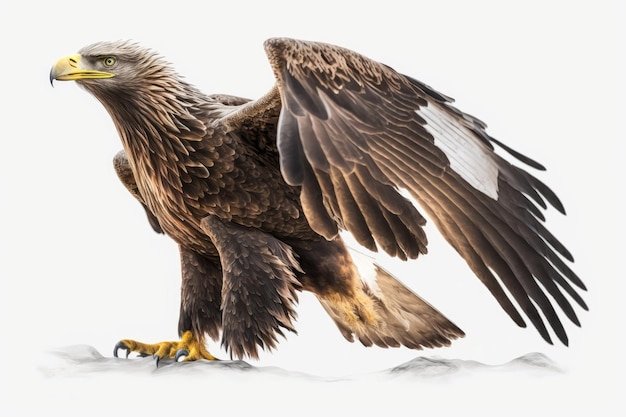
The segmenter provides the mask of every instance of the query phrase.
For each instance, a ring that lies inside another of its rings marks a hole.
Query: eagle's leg
[[[222,317],[221,308],[222,275],[219,259],[204,256],[179,245],[181,264],[182,281],[181,288],[181,302],[179,324],[180,341],[170,341],[148,344],[126,339],[117,343],[114,352],[116,358],[118,350],[127,350],[127,357],[131,351],[143,356],[152,355],[158,361],[165,358],[173,358],[177,360],[182,357],[187,361],[204,359],[211,360],[219,360],[206,349],[204,336],[207,335],[215,340],[219,337]]]
[[[292,248],[275,237],[258,229],[246,227],[208,215],[202,220],[201,225],[218,250],[223,271],[222,304],[222,344],[232,357],[240,359],[245,356],[258,358],[258,348],[269,349],[275,347],[278,335],[283,335],[282,329],[294,331],[292,321],[296,314],[294,308],[297,298],[296,291],[301,288],[295,274],[301,271]]]

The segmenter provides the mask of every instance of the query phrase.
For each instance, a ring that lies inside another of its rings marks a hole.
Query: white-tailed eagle
[[[205,336],[220,339],[233,358],[258,357],[258,348],[273,349],[284,330],[292,331],[298,290],[313,292],[346,338],[369,346],[422,348],[443,346],[464,335],[457,326],[379,267],[374,284],[364,282],[338,232],[348,230],[362,246],[406,260],[416,258],[427,251],[424,212],[518,326],[525,326],[525,316],[550,344],[549,326],[563,344],[569,343],[556,307],[571,321],[580,325],[570,300],[587,309],[576,288],[585,290],[584,284],[567,264],[574,261],[567,249],[545,228],[542,210],[550,204],[563,213],[563,205],[549,188],[525,170],[508,162],[494,150],[499,148],[536,170],[544,167],[489,136],[483,122],[451,106],[452,100],[421,82],[352,51],[327,44],[274,37],[263,44],[277,83],[257,101],[226,95],[206,95],[188,83],[158,54],[131,42],[103,42],[85,47],[77,54],[59,59],[51,70],[50,80],[74,80],[97,98],[110,113],[125,149],[116,156],[113,164],[122,182],[145,208],[152,228],[171,237],[179,245],[182,270],[182,289],[178,341],[148,344],[122,339],[115,348],[163,358],[185,356],[187,360],[215,359],[205,348]],[[418,205],[402,194],[405,189]]]

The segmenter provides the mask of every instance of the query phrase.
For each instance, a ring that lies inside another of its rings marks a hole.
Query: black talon
[[[120,350],[121,349],[126,351],[126,357],[127,359],[130,353],[130,349],[121,341],[120,341],[115,345],[113,353],[116,358],[118,357],[118,350]]]
[[[175,361],[178,362],[181,357],[185,357],[189,356],[189,352],[185,349],[179,349],[176,353],[175,357]]]
[[[159,364],[161,357],[155,354],[154,353],[153,357],[155,360],[156,366],[158,369],[159,365]]]

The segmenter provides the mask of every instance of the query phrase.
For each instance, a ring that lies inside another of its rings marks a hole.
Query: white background
[[[421,355],[465,359],[498,365],[530,352],[543,352],[566,371],[548,383],[550,392],[539,391],[536,377],[518,380],[513,388],[477,378],[452,389],[440,384],[434,396],[422,397],[408,386],[406,396],[392,395],[397,410],[435,414],[453,406],[465,414],[480,413],[487,402],[500,400],[510,415],[521,406],[539,411],[562,412],[594,410],[606,416],[616,412],[618,392],[624,393],[621,356],[623,270],[618,262],[624,248],[620,205],[624,189],[617,121],[623,115],[624,33],[616,27],[625,17],[616,2],[538,1],[513,2],[481,1],[403,1],[365,2],[312,1],[206,2],[107,2],[3,2],[0,8],[0,33],[2,41],[0,136],[0,318],[2,325],[0,406],[14,415],[33,408],[49,414],[69,412],[73,406],[113,407],[117,393],[96,374],[81,382],[86,398],[73,395],[76,386],[62,378],[44,379],[37,370],[40,354],[60,346],[87,344],[109,357],[117,339],[132,338],[148,342],[176,338],[180,282],[177,250],[172,241],[151,231],[139,206],[117,180],[110,161],[121,145],[109,116],[97,101],[72,83],[48,84],[49,67],[60,57],[98,40],[133,39],[160,52],[191,82],[206,92],[258,97],[269,89],[274,81],[261,44],[267,37],[284,36],[329,42],[348,47],[408,74],[455,98],[457,107],[487,122],[491,135],[548,166],[548,171],[535,174],[557,192],[569,213],[564,217],[549,209],[548,225],[577,258],[574,268],[588,285],[589,313],[578,310],[583,327],[569,326],[570,347],[546,345],[534,330],[517,328],[453,251],[430,229],[430,255],[408,265],[384,259],[385,266],[462,328],[468,335],[449,348],[430,351],[369,349],[345,341],[314,299],[303,293],[297,326],[298,331],[255,364],[326,376],[340,376],[386,369]],[[328,387],[308,386],[306,391],[290,393],[288,386],[275,386],[276,398],[264,398],[279,409],[294,396],[301,404],[319,404]],[[115,383],[141,394],[144,383],[158,399],[155,410],[168,401],[157,390],[167,391],[167,379],[155,384],[121,375]],[[206,398],[195,403],[207,410],[222,410],[218,387],[208,385]],[[342,397],[357,412],[367,398],[348,385]],[[380,406],[390,394],[382,386],[375,394]],[[240,386],[242,402],[255,388]],[[67,398],[58,395],[68,383]]]

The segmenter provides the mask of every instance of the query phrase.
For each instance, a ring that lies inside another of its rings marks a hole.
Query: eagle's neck
[[[171,77],[166,79],[160,78],[125,89],[117,89],[114,94],[99,91],[96,95],[108,110],[118,131],[139,188],[148,206],[155,212],[176,210],[187,211],[208,193],[219,191],[212,184],[209,171],[222,156],[215,149],[221,146],[222,139],[215,135],[210,124],[213,119],[219,116],[218,106],[190,85]]]
[[[120,88],[110,92],[106,91],[96,95],[107,109],[111,116],[118,130],[123,142],[131,148],[139,147],[142,151],[147,150],[162,157],[166,157],[162,152],[169,153],[167,148],[172,147],[175,152],[169,155],[189,154],[189,150],[182,144],[186,142],[197,142],[203,139],[207,133],[206,120],[202,120],[206,113],[202,107],[207,103],[203,95],[190,86],[181,81],[165,83],[161,82],[152,84],[148,82],[126,89]]]

